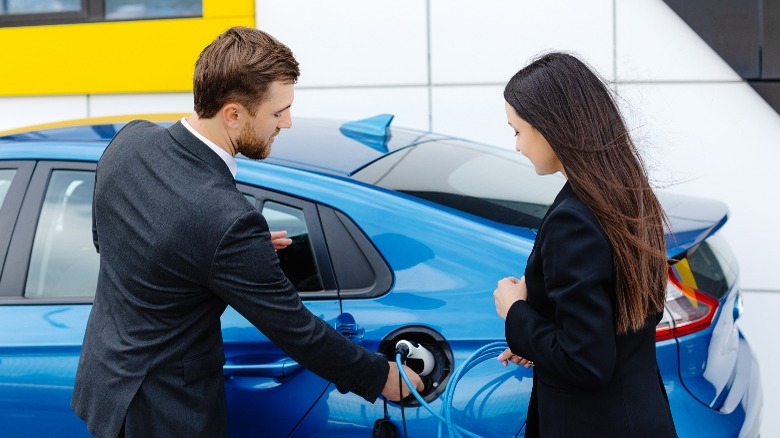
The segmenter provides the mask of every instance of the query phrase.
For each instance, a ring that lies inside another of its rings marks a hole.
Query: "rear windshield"
[[[693,288],[704,292],[718,299],[722,298],[735,283],[737,276],[737,263],[734,255],[724,238],[719,234],[715,234],[696,247],[688,251],[685,256],[672,265],[673,271],[679,281]]]
[[[353,176],[360,181],[404,193],[504,224],[529,228],[538,228],[546,212],[565,181],[561,176],[538,176],[529,162],[519,153],[460,140],[442,140],[416,145],[390,154],[362,169]]]

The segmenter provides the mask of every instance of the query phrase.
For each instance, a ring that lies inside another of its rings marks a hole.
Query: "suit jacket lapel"
[[[556,208],[565,200],[572,196],[575,196],[573,189],[571,187],[569,182],[567,181],[557,195],[550,207],[544,215],[537,231],[532,249],[529,255],[529,260],[535,255],[537,244],[539,240],[542,228],[549,214]]]
[[[230,180],[231,182],[235,183],[234,179],[229,169],[223,160],[205,144],[191,133],[180,121],[179,121],[168,128],[168,131],[175,140],[189,151]]]

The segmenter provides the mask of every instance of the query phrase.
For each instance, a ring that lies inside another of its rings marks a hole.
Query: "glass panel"
[[[735,282],[737,274],[735,258],[725,239],[718,234],[710,237],[697,247],[687,253],[686,259],[690,267],[692,280],[688,280],[687,284],[692,287],[701,290],[718,299],[724,296]]]
[[[105,18],[108,20],[120,20],[173,17],[197,17],[202,16],[202,0],[106,0],[105,5]]]
[[[355,173],[354,178],[364,182],[411,195],[501,223],[536,229],[566,180],[557,176],[538,177],[525,157],[518,153],[464,141],[449,140],[425,143],[390,154]]]
[[[37,298],[44,297],[91,297],[95,294],[99,265],[99,257],[94,247],[92,236],[92,200],[95,178],[94,171],[67,171],[61,170],[53,172],[48,186],[36,231],[25,290],[25,297]]]
[[[0,206],[1,208],[7,194],[16,171],[15,169],[2,169],[0,172]]]
[[[277,252],[282,269],[298,291],[304,292],[324,290],[310,240],[303,213],[300,209],[269,201],[264,203],[262,211],[271,231],[287,231],[287,237],[293,240],[291,245],[284,249]]]
[[[81,0],[0,0],[0,15],[24,14],[47,13],[81,11]]]

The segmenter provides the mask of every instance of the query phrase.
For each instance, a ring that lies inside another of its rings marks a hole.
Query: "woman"
[[[534,383],[529,404],[526,437],[661,437],[676,436],[667,396],[658,372],[655,350],[655,328],[664,306],[667,271],[663,226],[666,217],[648,182],[645,170],[623,120],[604,82],[580,60],[565,53],[548,53],[512,76],[504,91],[508,121],[516,135],[516,150],[527,156],[540,176],[560,172],[568,179],[543,219],[523,277],[502,279],[494,293],[497,312],[504,319],[508,349],[497,358],[505,364],[509,361],[534,368]]]

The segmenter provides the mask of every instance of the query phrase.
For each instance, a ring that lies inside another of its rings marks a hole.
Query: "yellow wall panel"
[[[127,93],[180,92],[191,91],[194,64],[200,51],[219,34],[229,27],[237,25],[254,26],[254,0],[203,0],[203,18],[167,19],[0,28],[0,96]]]
[[[240,16],[244,17],[251,16],[254,21],[254,17],[255,5],[254,0],[250,1],[246,1],[242,0],[238,1],[232,0],[227,0],[217,1],[211,0],[209,1],[204,1],[203,7],[204,9],[204,16],[215,17],[236,17]]]

